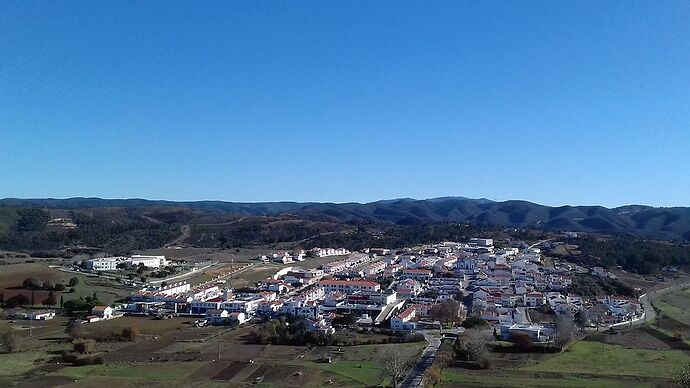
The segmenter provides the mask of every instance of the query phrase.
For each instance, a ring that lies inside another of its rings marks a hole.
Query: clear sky
[[[665,206],[690,205],[690,1],[416,1],[257,1],[177,2],[167,1],[109,1],[0,1],[0,197],[57,197],[86,196],[188,200],[272,201],[277,200],[348,202],[408,197],[423,198],[454,195],[502,200],[523,199],[551,205],[572,204],[618,205],[636,203]]]

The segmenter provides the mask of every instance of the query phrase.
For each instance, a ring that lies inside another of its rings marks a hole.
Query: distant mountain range
[[[473,199],[461,197],[444,197],[424,200],[406,199],[386,200],[368,203],[314,203],[282,202],[244,203],[213,201],[180,202],[137,199],[72,198],[68,199],[0,199],[0,208],[18,208],[37,207],[62,211],[107,208],[112,209],[141,209],[152,208],[183,209],[190,211],[198,218],[219,217],[289,216],[296,219],[335,224],[342,223],[387,223],[399,225],[413,225],[447,222],[497,226],[614,234],[625,234],[649,238],[673,240],[690,240],[690,207],[661,208],[637,205],[609,208],[598,206],[567,206],[553,207],[517,200],[498,202],[485,199]]]

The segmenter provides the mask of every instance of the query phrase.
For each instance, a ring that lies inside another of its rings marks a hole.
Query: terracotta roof
[[[404,319],[408,317],[414,313],[418,308],[420,306],[416,305],[412,305],[412,306],[407,307],[402,313],[398,315],[399,318]]]
[[[369,281],[363,280],[322,280],[317,284],[322,285],[332,285],[355,286],[370,286],[374,287],[376,286],[380,286],[380,284],[376,282]]]

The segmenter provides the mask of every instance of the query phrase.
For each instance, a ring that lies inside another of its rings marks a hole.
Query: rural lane
[[[422,385],[423,376],[426,371],[433,363],[437,352],[441,344],[441,340],[439,337],[433,336],[427,333],[423,333],[426,339],[429,343],[422,353],[420,357],[401,385],[401,388],[416,388]]]

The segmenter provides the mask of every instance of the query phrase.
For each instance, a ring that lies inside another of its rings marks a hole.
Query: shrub
[[[3,334],[2,339],[2,344],[4,348],[7,353],[15,353],[20,351],[22,343],[22,338],[16,330],[11,329]]]
[[[96,343],[95,340],[91,339],[76,339],[73,341],[73,345],[74,351],[82,354],[91,353],[95,348]]]
[[[140,331],[138,327],[134,326],[130,326],[122,329],[121,335],[123,338],[130,339],[135,339],[141,335]]]

